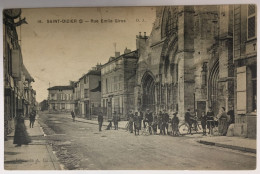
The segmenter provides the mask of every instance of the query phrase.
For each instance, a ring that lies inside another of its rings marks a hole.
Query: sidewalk
[[[243,151],[245,152],[256,153],[256,139],[253,139],[241,137],[236,137],[218,136],[204,136],[206,137],[201,137],[197,139],[197,142],[208,145],[216,146],[230,149]]]
[[[53,154],[51,146],[48,145],[44,139],[44,134],[37,120],[35,121],[34,128],[29,128],[29,120],[25,120],[25,124],[27,129],[27,131],[32,140],[32,142],[28,145],[23,145],[20,147],[15,147],[15,143],[14,145],[13,142],[14,131],[12,131],[12,133],[8,135],[8,141],[4,141],[4,166],[5,170],[61,170],[60,165],[55,155]]]

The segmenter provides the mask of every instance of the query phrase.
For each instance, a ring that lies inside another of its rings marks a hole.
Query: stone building
[[[128,111],[134,109],[134,90],[136,73],[136,69],[138,58],[138,51],[132,51],[126,48],[124,51],[124,54],[120,55],[120,53],[116,51],[115,57],[111,57],[108,62],[103,65],[101,69],[101,82],[102,88],[101,105],[103,108],[103,110],[107,117],[105,118],[109,119],[112,118],[112,114],[115,110],[122,119],[126,119]]]
[[[156,112],[165,109],[169,112],[174,111],[178,111],[182,120],[187,109],[200,116],[202,111],[206,112],[208,107],[212,107],[216,116],[221,107],[225,107],[227,111],[235,108],[236,119],[235,128],[236,135],[240,135],[255,131],[256,115],[256,10],[255,5],[220,5],[218,6],[182,6],[158,7],[156,13],[156,19],[149,37],[139,34],[136,39],[139,56],[136,80],[135,95],[135,106],[144,110],[148,108]]]
[[[243,136],[247,137],[256,138],[256,132],[257,115],[256,111],[257,107],[257,30],[256,25],[257,13],[257,9],[256,5],[251,4],[249,5],[234,5],[234,31],[233,35],[234,47],[235,78],[235,115],[235,129],[234,134]]]
[[[165,108],[168,112],[173,111],[179,111],[181,118],[187,109],[191,109],[194,113],[197,107],[201,108],[206,111],[207,106],[213,105],[213,99],[208,99],[208,78],[209,68],[207,68],[209,60],[211,60],[208,50],[215,42],[215,38],[218,33],[217,29],[218,21],[218,6],[173,6],[171,7],[158,7],[156,14],[156,19],[151,33],[149,37],[141,35],[137,36],[137,48],[139,52],[139,57],[135,92],[136,100],[135,98],[136,106],[144,110],[148,108],[156,112]]]
[[[21,27],[22,24],[26,24],[25,18],[21,18],[22,9],[8,9],[3,11],[3,59],[4,81],[4,128],[5,139],[7,134],[11,132],[14,128],[14,119],[21,111],[26,117],[35,108],[36,102],[35,98],[36,92],[32,88],[31,84],[34,80],[29,73],[24,65],[21,47],[19,43],[19,39],[17,32],[17,28]]]
[[[94,67],[87,73],[80,78],[78,83],[79,87],[80,88],[75,90],[76,92],[80,91],[79,104],[80,110],[79,108],[80,113],[78,114],[89,119],[91,119],[92,114],[93,115],[97,115],[101,107],[101,65],[98,64],[96,67]]]
[[[73,87],[74,87],[73,95],[74,101],[74,107],[75,111],[74,109],[75,114],[79,116],[80,114],[81,116],[81,108],[82,108],[80,104],[80,96],[81,98],[80,91],[80,82],[78,81],[74,82],[72,83],[74,83]]]
[[[73,86],[69,85],[70,86],[56,86],[48,88],[48,98],[49,112],[54,113],[70,112],[75,109],[74,108],[73,90]]]

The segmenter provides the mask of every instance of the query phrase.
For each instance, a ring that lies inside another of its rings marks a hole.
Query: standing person
[[[178,112],[175,112],[173,115],[172,122],[172,126],[173,136],[178,136],[178,131],[179,133],[178,129],[179,121],[178,115],[177,117]]]
[[[161,126],[161,134],[165,135],[166,133],[165,134],[166,123],[165,114],[165,110],[163,110],[162,116],[161,121],[162,119]]]
[[[190,113],[190,109],[187,109],[187,112],[185,114],[185,122],[188,123],[189,127],[189,132],[192,136],[192,130],[191,132],[193,121],[192,123],[192,118],[190,117],[192,117]]]
[[[103,113],[100,111],[98,115],[98,121],[99,127],[99,131],[103,131],[100,129],[102,128],[103,120]]]
[[[138,111],[139,117],[140,126],[139,130],[141,130],[143,118],[143,113],[140,109],[139,107]]]
[[[29,118],[30,120],[30,128],[33,128],[35,120],[36,115],[36,111],[34,109],[30,114]]]
[[[16,118],[16,124],[15,128],[14,139],[13,144],[17,144],[16,147],[18,147],[22,145],[23,144],[27,145],[27,143],[28,145],[31,141],[30,137],[29,137],[27,132],[26,129],[24,122],[24,116],[22,111],[21,110],[17,111],[20,112]]]
[[[214,112],[212,111],[212,107],[209,107],[208,110],[206,117],[207,115],[207,127],[209,130],[208,134],[213,133],[211,132],[214,126],[215,126],[214,121]]]
[[[146,116],[149,128],[149,133],[152,134],[152,126],[153,118],[152,111],[151,113],[149,109],[147,109],[147,111]]]
[[[115,110],[113,115],[114,129],[117,130],[118,130],[118,123],[119,119],[118,115],[116,111]]]
[[[129,111],[129,117],[128,115],[129,119],[129,129],[130,133],[133,133],[133,128],[134,116],[132,110]]]
[[[205,112],[202,112],[201,119],[201,123],[203,131],[203,136],[206,136],[206,129],[207,119],[207,115],[206,117]]]
[[[134,119],[134,126],[135,136],[137,131],[138,134],[139,136],[140,125],[141,127],[140,122],[140,115],[139,117],[138,112],[135,112]]]
[[[71,112],[72,119],[73,117],[73,122],[75,122],[75,114],[73,110]]]
[[[225,136],[227,132],[228,127],[227,118],[227,114],[225,110],[225,107],[222,107],[220,110],[220,111],[217,117],[219,121],[218,130],[220,135]]]
[[[165,114],[164,118],[164,122],[165,120],[164,126],[166,129],[166,133],[168,136],[169,131],[168,133],[169,119],[169,115],[166,111],[165,109],[164,111],[164,116]],[[165,132],[165,131],[164,130],[164,132]]]

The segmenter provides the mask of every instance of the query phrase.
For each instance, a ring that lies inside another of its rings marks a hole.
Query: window
[[[108,92],[108,80],[106,78],[106,85],[105,88],[107,94]]]
[[[87,98],[89,97],[89,90],[88,89],[84,89],[84,97]]]
[[[247,32],[248,39],[252,39],[256,37],[256,6],[254,4],[250,4],[249,6],[248,4],[248,24],[247,22],[248,26],[247,26],[248,28],[248,34]]]
[[[177,18],[178,8],[176,7],[166,7],[164,10],[163,14],[162,25],[161,24],[162,28],[162,38],[163,38],[169,35],[176,30],[177,26],[177,24],[178,16]]]
[[[247,103],[246,96],[247,98],[246,81],[246,66],[242,66],[244,67],[238,67],[237,70],[237,80],[238,78],[237,83],[237,113],[240,114],[246,114],[246,109]]]
[[[84,84],[88,83],[88,77],[86,75],[84,78]]]
[[[61,109],[65,109],[65,103],[62,103],[61,105]]]

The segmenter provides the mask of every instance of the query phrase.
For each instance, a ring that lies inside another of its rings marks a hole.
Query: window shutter
[[[20,51],[18,50],[12,50],[12,76],[16,78],[21,78],[21,58]]]
[[[246,114],[247,99],[246,86],[246,66],[242,66],[244,67],[238,67],[237,70],[237,113],[240,114]]]

